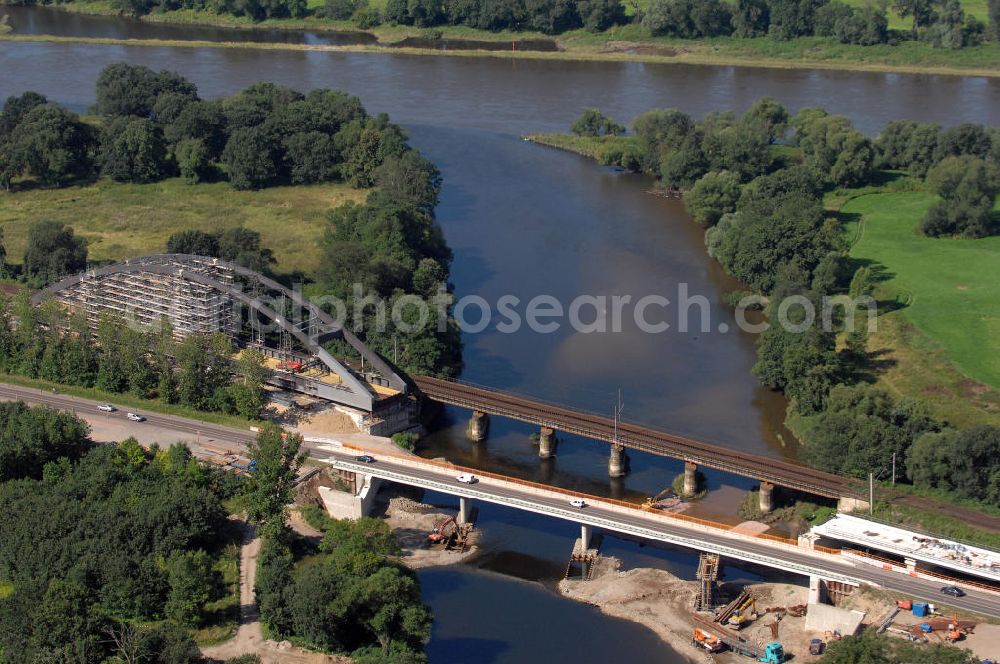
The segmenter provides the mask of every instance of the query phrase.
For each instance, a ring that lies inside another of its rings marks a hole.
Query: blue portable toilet
[[[928,604],[925,602],[912,602],[912,615],[919,617],[925,617],[928,613]]]

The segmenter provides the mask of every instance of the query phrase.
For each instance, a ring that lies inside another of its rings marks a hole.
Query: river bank
[[[646,568],[618,571],[618,561],[612,558],[600,558],[594,578],[588,581],[564,580],[557,587],[562,596],[598,607],[605,614],[641,624],[657,634],[663,641],[690,661],[720,664],[737,664],[748,660],[729,651],[711,655],[693,643],[692,636],[695,624],[691,612],[698,582],[683,580],[663,570]],[[760,616],[741,632],[753,643],[774,641],[769,625],[776,620],[764,610],[771,608],[785,608],[806,604],[809,590],[801,586],[779,583],[763,583],[746,586],[756,597]],[[805,617],[786,613],[780,621],[779,638],[787,652],[809,661],[808,645],[810,638],[822,638],[822,633],[805,631]],[[723,588],[730,593],[738,593],[741,588]]]
[[[176,46],[199,48],[250,48],[268,50],[401,53],[406,54],[555,60],[666,63],[701,65],[729,65],[783,69],[825,69],[846,71],[1000,77],[1000,44],[989,44],[957,50],[935,49],[920,42],[864,47],[841,44],[830,38],[807,37],[783,42],[767,38],[739,39],[731,37],[697,40],[650,37],[643,27],[634,24],[595,34],[580,29],[555,36],[525,32],[491,32],[459,26],[442,26],[424,29],[407,26],[382,25],[364,31],[349,21],[335,21],[317,18],[271,19],[255,23],[243,17],[225,16],[206,12],[185,10],[146,15],[138,19],[120,19],[153,25],[216,27],[233,31],[233,39],[163,39],[19,33],[15,22],[13,32],[0,35],[6,41],[46,41],[116,45]],[[309,32],[318,35],[338,35],[354,43],[334,44],[273,42],[242,39],[239,33],[272,29],[288,33]],[[65,11],[82,15],[119,17],[109,4],[97,2],[65,5],[45,11]]]

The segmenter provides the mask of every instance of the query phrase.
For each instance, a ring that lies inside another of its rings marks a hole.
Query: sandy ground
[[[693,620],[690,614],[698,582],[679,579],[666,571],[646,568],[620,571],[614,558],[602,557],[599,562],[593,580],[565,580],[559,583],[559,592],[566,597],[597,606],[606,614],[642,624],[654,632],[676,651],[690,661],[732,664],[750,661],[740,656],[727,652],[712,656],[692,644]],[[770,624],[778,622],[778,638],[785,646],[786,652],[795,656],[795,661],[811,662],[819,659],[808,654],[808,643],[811,638],[823,638],[824,634],[805,631],[805,618],[786,615],[779,621],[767,609],[806,604],[808,588],[786,584],[756,584],[749,587],[757,598],[758,619],[740,632],[754,642],[766,643],[773,639]],[[733,597],[740,588],[729,586],[722,589]]]
[[[429,567],[465,563],[477,556],[479,552],[477,544],[481,532],[474,529],[470,536],[469,545],[466,551],[449,551],[441,547],[429,547],[427,539],[428,534],[439,524],[454,514],[443,511],[439,508],[419,503],[407,497],[391,497],[385,512],[386,520],[399,540],[403,550],[401,561],[410,569],[419,569]]]

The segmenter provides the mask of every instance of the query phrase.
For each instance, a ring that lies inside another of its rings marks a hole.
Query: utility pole
[[[395,334],[393,337],[393,348],[394,346],[393,360],[394,364],[398,364],[398,355],[397,338]]]
[[[873,515],[874,499],[874,474],[870,472],[869,477],[869,492],[870,496],[869,505],[870,515]]]
[[[896,478],[896,452],[894,452],[892,456],[892,486],[896,485],[895,484]]]
[[[614,429],[613,434],[613,443],[618,446],[618,427],[621,413],[623,409],[623,404],[621,392],[621,388],[618,388],[617,402],[613,412]]]

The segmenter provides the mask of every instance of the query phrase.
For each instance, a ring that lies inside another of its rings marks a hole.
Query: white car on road
[[[587,504],[584,500],[580,499],[574,499],[570,501],[570,506],[581,509],[587,506]]]
[[[98,410],[109,413],[117,411],[116,407],[110,404],[102,404],[98,406]]]
[[[135,413],[129,412],[127,414],[127,419],[136,422],[142,422],[147,419],[143,416]]]
[[[479,480],[474,475],[466,473],[456,476],[456,480],[461,483],[470,484],[474,484]]]

